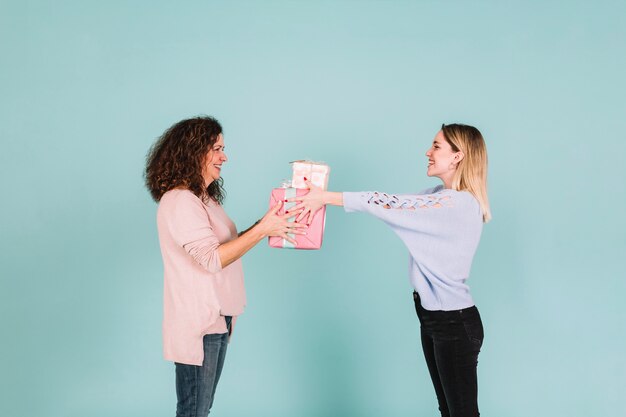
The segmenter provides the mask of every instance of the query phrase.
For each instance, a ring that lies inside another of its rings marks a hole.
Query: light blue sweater
[[[407,246],[410,256],[409,276],[413,288],[419,293],[422,305],[427,310],[456,310],[470,307],[474,305],[466,280],[469,276],[472,261],[480,239],[483,223],[481,210],[478,202],[470,192],[456,191],[438,186],[416,194],[393,195],[377,192],[343,192],[343,203],[346,212],[360,211],[370,213],[387,223]]]

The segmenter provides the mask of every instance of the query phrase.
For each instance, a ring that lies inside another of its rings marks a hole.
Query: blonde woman
[[[307,195],[289,200],[299,202],[293,210],[304,209],[295,221],[307,220],[324,204],[343,206],[346,212],[362,211],[374,215],[391,227],[407,246],[410,254],[409,278],[414,290],[413,295],[416,312],[420,322],[422,347],[437,397],[442,417],[479,417],[477,398],[477,361],[483,338],[483,328],[480,315],[475,305],[466,282],[469,276],[472,261],[480,239],[483,224],[491,218],[486,186],[487,168],[487,153],[482,134],[474,127],[460,124],[442,125],[426,155],[428,159],[427,175],[441,179],[442,185],[417,193],[397,195],[378,192],[325,192],[309,183],[310,191]]]

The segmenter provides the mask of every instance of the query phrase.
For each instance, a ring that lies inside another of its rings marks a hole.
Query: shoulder
[[[428,195],[447,196],[454,199],[458,200],[467,201],[477,201],[473,194],[467,191],[460,191],[443,187],[443,185],[438,185],[438,186],[430,188],[424,190],[419,193],[421,195]]]
[[[159,204],[159,209],[174,209],[186,207],[195,207],[202,208],[205,206],[201,199],[199,198],[188,189],[172,189],[163,194]]]
[[[419,192],[418,195],[422,195],[433,194],[437,193],[443,190],[445,190],[444,189],[443,185],[439,185],[437,186],[425,189]]]
[[[438,193],[444,196],[449,196],[450,200],[452,201],[454,206],[472,211],[476,208],[480,213],[480,205],[478,201],[472,193],[468,191],[460,191],[449,189],[443,189]]]
[[[432,205],[459,209],[466,210],[464,209],[479,207],[479,203],[472,193],[465,191],[460,191],[444,188],[442,185],[425,190],[418,197],[418,198],[426,201],[428,205]]]

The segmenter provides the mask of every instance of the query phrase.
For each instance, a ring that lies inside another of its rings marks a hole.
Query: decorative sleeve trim
[[[453,207],[451,195],[443,195],[440,193],[426,195],[410,196],[406,196],[390,195],[385,193],[373,192],[366,201],[369,204],[374,204],[379,205],[386,209],[402,209],[407,210]]]

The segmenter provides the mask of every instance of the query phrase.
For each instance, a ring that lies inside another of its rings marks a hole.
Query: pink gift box
[[[289,236],[296,240],[297,244],[295,247],[292,243],[280,237],[269,237],[269,246],[276,248],[305,249],[320,249],[322,244],[325,221],[325,206],[315,213],[310,225],[306,231],[307,235],[291,234]],[[270,201],[270,207],[274,207],[279,201],[298,196],[306,195],[309,191],[308,189],[298,189],[289,187],[287,188],[276,188],[272,190]],[[276,214],[282,215],[292,207],[296,206],[297,202],[286,202]],[[289,220],[295,222],[295,217]]]
[[[327,189],[329,179],[330,167],[324,163],[306,160],[292,161],[292,179],[291,186],[295,188],[302,188],[307,189],[304,177],[311,181],[311,183],[325,190]]]

